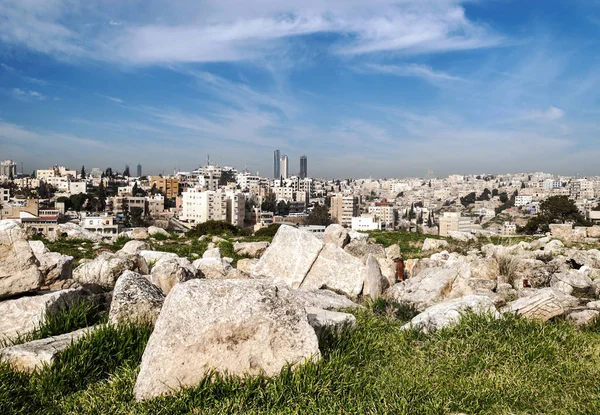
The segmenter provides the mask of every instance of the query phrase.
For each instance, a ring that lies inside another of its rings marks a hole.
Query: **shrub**
[[[227,234],[236,235],[240,232],[239,228],[227,222],[223,221],[217,221],[211,220],[197,225],[191,230],[186,234],[190,237],[199,237],[203,235],[220,235]]]
[[[267,227],[263,228],[260,229],[255,232],[254,236],[261,237],[270,237],[270,238],[274,237],[278,230],[281,225],[282,224],[272,224]]]

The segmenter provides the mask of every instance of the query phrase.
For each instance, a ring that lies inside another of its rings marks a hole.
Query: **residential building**
[[[517,234],[517,225],[513,223],[509,222],[504,222],[502,230],[502,234],[506,236],[515,235]]]
[[[83,193],[87,193],[87,184],[84,180],[80,182],[69,182],[68,185],[68,192],[72,195]]]
[[[226,192],[226,196],[227,222],[239,227],[243,227],[244,223],[245,215],[245,203],[246,199],[243,193],[236,192]]]
[[[384,225],[386,229],[394,229],[396,220],[396,211],[393,204],[388,202],[376,202],[373,206],[369,206],[368,210],[369,214],[373,215],[377,221],[381,221]]]
[[[160,194],[155,195],[146,197],[148,209],[148,215],[153,218],[156,218],[164,212],[165,201],[164,197]]]
[[[352,224],[352,218],[358,216],[359,210],[358,198],[354,196],[349,195],[337,194],[331,198],[331,209],[330,209],[332,220],[336,223],[340,224],[345,227],[350,227]]]
[[[283,155],[281,158],[281,164],[280,162],[281,172],[281,177],[286,180],[289,176],[289,159],[287,155]]]
[[[304,155],[303,154],[300,158],[300,171],[299,175],[300,179],[304,179],[307,178],[307,157]]]
[[[25,230],[33,233],[48,236],[55,232],[57,225],[58,227],[59,212],[55,210],[40,210],[37,216],[28,212],[21,212],[19,221],[22,223]]]
[[[10,190],[6,188],[0,188],[0,204],[2,204],[7,203],[10,199]]]
[[[148,208],[147,204],[146,197],[120,196],[116,196],[107,198],[107,206],[106,210],[113,213],[117,215],[122,214],[126,211],[131,214],[131,209],[136,208],[142,209],[142,216],[146,216],[148,213]]]
[[[103,214],[88,214],[82,213],[81,225],[85,230],[96,233],[102,235],[118,235],[118,224],[115,223],[115,216],[111,215],[107,213]]]
[[[245,214],[245,196],[241,193],[235,192],[213,191],[203,191],[197,188],[191,188],[182,193],[182,210],[179,219],[194,223],[203,223],[210,220],[226,221],[240,227],[243,223]]]
[[[274,152],[274,156],[273,165],[274,171],[273,178],[276,179],[280,179],[281,177],[280,162],[280,150],[275,150]]]
[[[515,197],[515,206],[518,207],[526,206],[532,203],[533,199],[533,197],[531,196],[522,196],[520,195]]]
[[[463,217],[461,216],[460,212],[444,212],[442,216],[439,219],[439,236],[448,236],[450,232],[471,232],[471,222],[469,218]]]
[[[274,223],[274,216],[273,212],[269,212],[263,211],[259,208],[254,208],[252,213],[254,225],[254,232],[262,228],[267,227]]]
[[[176,178],[165,177],[157,176],[151,176],[149,179],[150,186],[156,186],[157,191],[158,190],[168,199],[176,198],[179,193],[179,187],[180,181]]]
[[[385,229],[385,225],[382,224],[382,222],[376,220],[372,215],[368,214],[364,214],[359,217],[353,217],[351,220],[351,227],[353,231],[365,231],[380,230]]]
[[[0,176],[2,176],[8,178],[16,178],[17,174],[17,163],[11,160],[5,160],[1,162],[0,163]]]

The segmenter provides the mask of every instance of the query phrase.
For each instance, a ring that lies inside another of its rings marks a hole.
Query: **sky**
[[[290,158],[290,174],[299,172],[299,156],[307,155],[309,176],[336,178],[425,176],[431,169],[435,175],[543,171],[560,174],[600,175],[600,0],[252,0],[0,0],[0,158],[21,162],[26,173],[56,164],[74,168],[112,167],[116,172],[142,163],[144,174],[191,170],[203,164],[208,154],[213,162],[271,176],[275,148]]]

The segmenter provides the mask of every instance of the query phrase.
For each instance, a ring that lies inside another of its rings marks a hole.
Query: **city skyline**
[[[287,154],[310,154],[312,177],[394,177],[423,176],[430,168],[440,175],[512,171],[551,171],[560,174],[597,174],[600,74],[597,56],[600,3],[587,1],[437,0],[295,2],[261,1],[251,7],[232,1],[150,0],[142,13],[138,4],[50,0],[22,1],[10,0],[0,3],[0,96],[0,156],[24,163],[26,171],[47,167],[47,160],[70,166],[122,166],[135,157],[148,173],[194,169],[206,153],[241,169],[247,163],[267,177],[270,173],[272,148],[285,148]]]

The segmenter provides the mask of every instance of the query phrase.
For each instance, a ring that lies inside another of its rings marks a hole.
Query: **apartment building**
[[[118,224],[115,223],[115,216],[111,215],[107,213],[103,214],[88,214],[82,213],[81,225],[85,230],[102,235],[118,235]]]
[[[378,221],[383,222],[385,229],[394,229],[396,220],[396,211],[393,204],[388,202],[378,202],[368,208],[368,212]]]
[[[179,219],[194,223],[203,223],[210,220],[226,221],[237,226],[242,226],[245,218],[245,197],[242,193],[236,192],[212,191],[203,191],[197,188],[191,188],[182,193],[182,210]]]
[[[352,224],[352,218],[358,216],[359,210],[358,198],[354,196],[349,196],[341,194],[337,194],[331,198],[331,209],[330,209],[332,220],[337,223],[345,227],[350,227]]]
[[[355,217],[351,218],[351,229],[354,231],[360,231],[362,232],[376,230],[384,230],[385,226],[382,222],[378,221],[373,215],[369,214],[364,214],[359,217]]]
[[[469,218],[461,216],[460,212],[444,212],[442,216],[439,219],[439,236],[448,236],[450,232],[471,232],[471,221]]]
[[[170,199],[175,198],[179,195],[179,187],[180,183],[178,179],[174,178],[156,176],[152,176],[149,178],[150,186],[156,186],[157,189],[164,194],[166,198]]]

